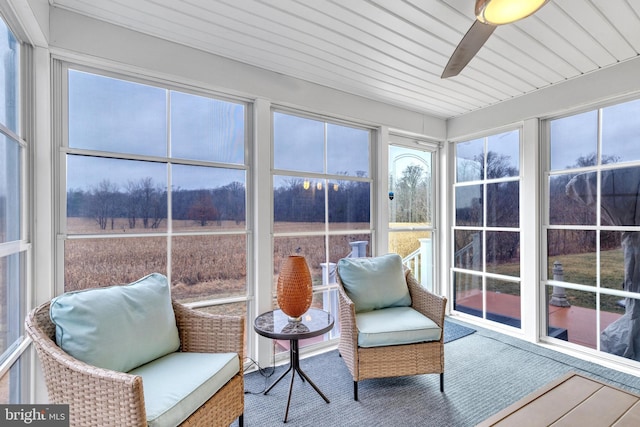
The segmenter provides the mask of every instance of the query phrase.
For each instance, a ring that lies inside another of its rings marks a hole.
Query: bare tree
[[[188,218],[196,221],[202,226],[206,226],[210,220],[218,220],[218,212],[214,205],[213,200],[210,193],[207,192],[201,195],[191,206],[188,212]]]
[[[91,191],[91,197],[92,201],[90,209],[93,217],[102,231],[106,229],[110,219],[113,228],[113,220],[116,215],[116,198],[118,194],[118,186],[114,183],[107,179],[104,179],[95,187]]]

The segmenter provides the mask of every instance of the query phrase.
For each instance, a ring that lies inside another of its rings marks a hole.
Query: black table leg
[[[301,369],[299,361],[299,353],[298,340],[291,339],[290,342],[290,363],[288,368],[264,393],[265,395],[287,374],[291,371],[292,373],[289,390],[286,411],[283,423],[287,423],[288,415],[291,399],[292,391],[296,371],[300,376],[300,377],[303,382],[307,381],[322,398],[328,403],[331,402]]]

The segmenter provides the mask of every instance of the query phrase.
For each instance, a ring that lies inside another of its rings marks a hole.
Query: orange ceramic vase
[[[292,321],[300,321],[302,315],[310,308],[312,300],[312,283],[311,276],[305,257],[298,255],[291,255],[286,259],[281,267],[277,283],[277,301],[280,308]]]

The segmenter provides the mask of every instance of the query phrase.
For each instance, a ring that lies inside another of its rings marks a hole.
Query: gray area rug
[[[445,344],[445,393],[439,392],[439,374],[368,380],[359,382],[359,402],[353,401],[353,381],[344,363],[336,350],[301,360],[301,367],[331,402],[327,405],[308,383],[302,381],[296,376],[287,426],[447,426],[458,427],[473,426],[539,388],[570,371],[575,371],[640,395],[640,378],[613,370],[495,332],[473,326],[477,332]],[[245,426],[282,426],[291,376],[286,377],[265,396],[260,392],[284,371],[285,366],[279,366],[269,379],[257,371],[245,374]],[[455,319],[452,323],[465,325]]]
[[[445,320],[444,337],[444,344],[456,340],[476,332],[476,330],[472,328],[447,320]]]

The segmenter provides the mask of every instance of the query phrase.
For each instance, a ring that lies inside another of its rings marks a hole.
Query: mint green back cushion
[[[56,343],[66,352],[77,359],[94,366],[124,372],[177,350],[180,344],[167,278],[160,274],[154,273],[128,285],[116,286],[65,293],[53,299],[51,303],[50,316],[56,327]]]
[[[344,258],[338,261],[338,274],[346,292],[355,305],[356,312],[361,312],[391,307],[411,306],[411,299],[406,282],[401,257],[397,254],[388,254],[379,257],[363,258]]]

